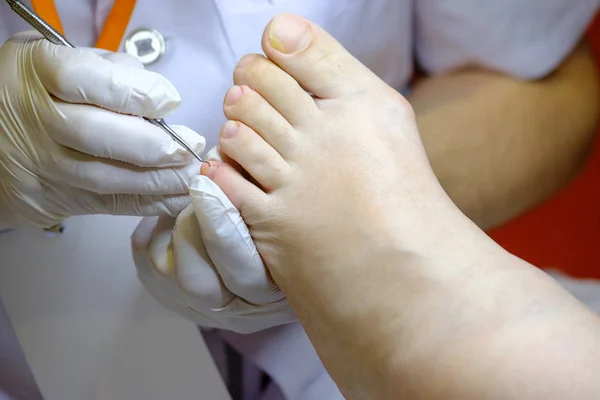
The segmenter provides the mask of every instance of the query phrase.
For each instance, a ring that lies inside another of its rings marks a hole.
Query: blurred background
[[[489,232],[494,239],[512,253],[539,267],[557,269],[575,277],[600,279],[600,135],[597,134],[590,158],[580,175],[561,191],[542,204],[501,228]],[[596,60],[600,65],[600,17],[597,15],[588,32],[589,39],[593,47]]]

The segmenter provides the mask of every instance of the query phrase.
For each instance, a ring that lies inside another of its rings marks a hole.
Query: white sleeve
[[[524,79],[534,79],[543,77],[553,71],[570,53],[582,37],[600,5],[600,0],[416,0],[415,19],[416,56],[421,67],[428,73],[437,74],[465,66],[476,65],[492,69]]]

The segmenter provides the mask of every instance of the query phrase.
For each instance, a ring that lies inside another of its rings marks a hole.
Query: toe
[[[209,167],[205,163],[201,171],[202,175],[206,176],[215,182],[225,194],[236,208],[244,215],[246,210],[251,209],[257,209],[259,205],[266,200],[266,194],[252,183],[242,176],[240,172],[227,164],[221,163],[211,162]]]
[[[225,115],[228,119],[238,121],[250,127],[278,152],[284,156],[286,155],[286,150],[290,149],[292,145],[294,130],[288,121],[263,98],[258,93],[246,86],[234,86],[227,93],[224,102],[224,111]]]
[[[221,151],[237,163],[261,186],[268,191],[273,190],[279,187],[284,183],[288,172],[289,166],[279,153],[251,128],[244,124],[236,121],[228,121],[223,127],[219,139],[219,143]]]
[[[261,55],[250,54],[243,57],[238,64],[234,72],[234,84],[239,85],[246,85],[258,93],[293,126],[300,125],[308,119],[312,119],[319,111],[311,95],[302,88],[295,79],[271,61]]]
[[[263,48],[267,57],[289,74],[305,89],[309,91],[318,98],[327,99],[365,92],[378,80],[376,76],[344,49],[342,45],[320,27],[298,16],[283,14],[274,18],[267,27],[263,36]]]

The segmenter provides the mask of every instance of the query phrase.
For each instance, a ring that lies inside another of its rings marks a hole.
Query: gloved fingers
[[[204,245],[224,284],[231,292],[253,304],[267,304],[281,300],[284,296],[270,276],[251,237],[248,229],[239,212],[218,186],[208,178],[204,176],[197,176],[192,179],[190,190],[191,200]]]
[[[54,96],[70,103],[92,104],[119,113],[143,116],[150,118],[162,118],[174,111],[180,104],[181,99],[175,87],[164,77],[156,73],[120,63],[115,63],[89,50],[77,49],[54,45],[46,41],[39,41],[34,48],[32,55],[34,68],[44,87]],[[16,35],[12,40],[31,40],[31,35]]]
[[[136,166],[161,168],[186,165],[193,160],[193,156],[176,142],[163,130],[138,117],[119,114],[93,106],[67,103],[57,100],[55,104],[60,114],[60,118],[49,118],[46,123],[49,134],[53,140],[67,147],[89,155],[125,162]],[[173,128],[179,134],[199,153],[203,152],[205,145],[205,139],[200,135],[184,126],[174,126]]]
[[[52,211],[65,215],[91,215],[98,214],[128,216],[142,216],[146,217],[166,215],[175,216],[190,204],[189,196],[185,194],[164,196],[150,195],[145,196],[139,195],[101,195],[81,189],[73,188],[65,188],[64,186],[52,185],[45,188],[48,198],[53,198],[54,207],[48,206],[45,213]]]
[[[127,216],[167,216],[174,217],[189,204],[189,196],[185,195],[153,196],[125,195],[102,195],[100,198],[100,207],[91,214],[105,214]]]
[[[260,323],[245,326],[245,331],[238,331],[238,333],[246,334],[261,331],[275,327],[292,323],[299,321],[297,315],[287,299],[284,299],[274,305],[270,306],[264,306],[259,309],[247,309],[247,312],[240,311],[238,315],[252,321],[255,320]]]
[[[236,297],[226,288],[214,267],[203,243],[193,208],[189,206],[178,215],[172,234],[172,243],[175,262],[175,278],[182,290],[187,294],[188,302],[193,305],[199,310],[205,310],[224,307]]]
[[[241,334],[251,334],[274,327],[298,321],[296,314],[286,299],[274,304],[258,306],[252,305],[237,297],[223,309],[215,310],[208,314],[203,312],[204,321],[201,324],[213,326],[233,332]],[[195,311],[193,308],[189,311]]]
[[[200,171],[200,162],[195,160],[182,167],[157,169],[153,168],[141,168],[117,161],[93,157],[62,147],[53,159],[49,169],[46,173],[68,185],[99,194],[172,195],[187,193],[190,179]]]
[[[177,300],[178,288],[172,276],[160,274],[155,267],[148,251],[154,231],[158,223],[158,217],[151,217],[142,219],[131,237],[132,254],[137,273],[138,278],[147,291],[164,307],[173,311],[181,312],[181,306]]]
[[[148,247],[148,253],[155,269],[162,275],[173,275],[175,270],[174,263],[174,258],[172,246],[172,233],[176,218],[169,216],[160,216],[152,233],[152,238]]]
[[[169,237],[173,220],[168,218],[143,218],[131,238],[132,250],[139,280],[150,294],[163,306],[204,327],[214,327],[244,334],[254,333],[271,327],[295,321],[297,318],[286,299],[264,306],[254,306],[241,299],[230,294],[224,288],[220,294],[230,295],[219,300],[219,297],[207,298],[206,293],[219,294],[210,287],[198,296],[188,294],[175,284],[172,275],[160,273],[153,260],[160,259],[153,252],[159,251],[165,253],[171,247],[174,255],[177,275],[185,268],[192,273],[206,264],[192,262],[198,253],[203,259],[202,243],[197,241],[199,233],[192,207],[188,207],[178,217],[173,230],[173,242]],[[206,270],[202,269],[201,276],[218,280],[218,275],[211,269]],[[164,243],[151,245],[151,241],[160,241]],[[203,274],[212,270],[214,275]],[[206,284],[205,280],[198,282],[202,285]],[[179,266],[183,267],[181,271],[177,271]],[[223,307],[218,307],[220,302]]]
[[[117,64],[126,65],[139,70],[144,70],[145,68],[142,62],[137,58],[126,53],[118,52],[102,52],[101,57],[109,61]]]
[[[189,206],[181,212],[177,219],[165,216],[159,217],[153,230],[151,239],[148,245],[147,250],[153,268],[166,280],[174,279],[178,286],[178,297],[186,299],[186,303],[191,305],[198,310],[208,310],[212,308],[220,308],[232,301],[234,297],[221,283],[218,275],[211,264],[200,239],[199,232],[192,210]]]
[[[176,311],[185,317],[205,326],[220,326],[220,315],[212,311],[211,308],[219,308],[233,300],[233,296],[225,290],[221,291],[217,274],[209,264],[194,258],[195,250],[188,252],[189,239],[197,239],[193,225],[185,223],[183,227],[181,221],[192,221],[195,225],[195,220],[191,212],[183,211],[184,217],[177,222],[177,244],[173,244],[172,232],[174,218],[143,218],[131,237],[132,252],[139,279],[152,296],[167,308]],[[184,269],[190,270],[192,280],[197,279],[199,284],[189,288],[193,295],[184,291],[186,285],[176,281],[171,273],[173,269],[168,264],[173,262],[174,254],[178,255],[185,264]],[[190,254],[193,258],[187,258]]]
[[[216,161],[223,162],[223,156],[220,152],[220,148],[218,146],[214,146],[216,147],[212,147],[206,154],[205,157],[207,161]]]
[[[25,31],[19,32],[9,37],[5,44],[6,45],[11,47],[14,46],[21,46],[28,43],[33,42],[47,42],[47,40],[43,37],[41,33],[33,29],[30,29]]]
[[[149,256],[148,249],[152,240],[153,233],[158,222],[159,217],[146,217],[141,219],[141,220],[131,236],[131,241],[132,255],[134,259],[134,263],[138,272],[138,276],[143,275],[153,277],[154,273],[151,260]]]
[[[29,227],[35,227],[48,228],[57,224],[72,215],[61,206],[61,197],[55,197],[55,193],[61,193],[60,196],[70,199],[69,195],[63,194],[65,188],[53,181],[45,181],[32,174],[14,174],[15,179],[11,181],[7,179],[0,179],[0,214],[2,222],[14,229]],[[46,199],[52,199],[46,204],[40,204],[38,193],[43,193]],[[1,174],[12,174],[11,170],[1,172]],[[26,201],[30,199],[34,201]]]

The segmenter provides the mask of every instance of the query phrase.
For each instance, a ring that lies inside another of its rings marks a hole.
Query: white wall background
[[[93,216],[68,219],[66,232],[60,236],[48,238],[42,230],[30,229],[0,235],[0,294],[40,388],[46,400],[181,400],[194,399],[221,400],[229,397],[197,329],[190,323],[163,309],[147,294],[137,280],[129,246],[129,237],[138,222],[138,218]]]

